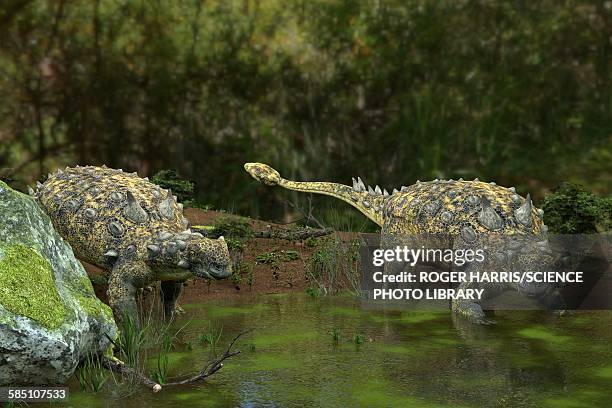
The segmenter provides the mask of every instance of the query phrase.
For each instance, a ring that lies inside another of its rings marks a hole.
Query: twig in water
[[[240,354],[240,350],[232,351],[231,349],[240,337],[252,331],[251,329],[237,335],[230,343],[224,353],[212,361],[208,362],[200,371],[199,373],[183,380],[167,383],[163,386],[170,386],[183,385],[195,382],[201,381],[214,374],[223,367],[223,361],[236,355]],[[119,373],[126,378],[133,378],[137,380],[155,393],[161,391],[162,387],[160,384],[152,380],[143,374],[114,357],[104,357],[103,362],[104,367],[108,369]]]
[[[226,359],[236,355],[240,354],[240,350],[233,351],[231,350],[236,341],[242,336],[252,331],[252,329],[246,331],[239,334],[232,340],[223,354],[214,360],[206,364],[198,374],[180,381],[166,383],[165,386],[183,385],[186,384],[201,381],[219,371],[223,366],[222,362]]]

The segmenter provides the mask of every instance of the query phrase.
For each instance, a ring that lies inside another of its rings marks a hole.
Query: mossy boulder
[[[70,247],[55,231],[50,220],[30,197],[13,190],[0,181],[0,385],[56,384],[65,382],[73,373],[79,361],[89,353],[103,353],[110,348],[109,337],[114,339],[118,333],[110,308],[97,299],[84,269],[74,256]]]

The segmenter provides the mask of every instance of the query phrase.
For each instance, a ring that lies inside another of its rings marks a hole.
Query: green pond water
[[[129,395],[110,386],[97,393],[79,391],[77,380],[70,382],[71,406],[170,407],[361,407],[597,407],[612,406],[612,312],[583,312],[561,317],[542,312],[499,312],[495,315],[496,325],[480,327],[455,318],[447,311],[378,311],[361,308],[360,301],[350,297],[311,298],[305,295],[288,294],[263,296],[237,300],[185,305],[187,313],[178,320],[177,327],[187,324],[180,334],[180,342],[169,354],[170,376],[196,372],[209,355],[209,346],[202,345],[198,338],[212,324],[223,328],[218,348],[222,350],[235,334],[247,329],[255,329],[239,341],[240,355],[227,360],[223,369],[202,384],[168,388],[156,395],[141,388]],[[158,361],[153,357],[150,361],[152,370]],[[331,332],[339,334],[336,342]]]

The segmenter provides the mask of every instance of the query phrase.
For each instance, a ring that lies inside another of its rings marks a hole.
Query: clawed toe
[[[482,325],[496,325],[497,323],[495,320],[489,319],[485,317],[474,321],[474,323]]]

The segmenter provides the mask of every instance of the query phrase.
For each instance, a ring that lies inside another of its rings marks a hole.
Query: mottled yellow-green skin
[[[513,211],[520,207],[526,200],[507,188],[493,184],[477,181],[442,181],[419,182],[408,187],[402,192],[395,193],[388,198],[383,209],[384,213],[384,221],[382,225],[384,232],[391,234],[441,234],[460,235],[462,226],[469,225],[477,235],[482,234],[540,234],[543,223],[536,207],[532,207],[532,227],[527,227],[514,220]],[[496,230],[490,230],[480,223],[476,217],[481,207],[480,205],[470,205],[467,199],[472,196],[488,199],[493,209],[503,220],[503,226]],[[431,203],[439,203],[439,208],[433,213],[427,210],[426,205]],[[445,221],[441,215],[447,213],[452,215],[451,221]],[[516,202],[511,198],[515,196]]]
[[[120,170],[91,166],[77,167],[50,174],[47,180],[32,193],[41,207],[49,216],[58,232],[71,246],[78,257],[111,272],[108,293],[109,302],[117,318],[121,319],[126,313],[136,317],[136,289],[145,287],[156,281],[162,281],[163,299],[167,314],[171,314],[180,291],[181,283],[195,274],[202,277],[220,279],[231,275],[229,251],[224,240],[212,240],[190,232],[187,219],[183,215],[182,207],[169,190],[165,190],[133,173],[127,173]]]
[[[48,261],[33,249],[19,244],[4,246],[0,246],[0,304],[9,311],[20,316],[24,316],[36,321],[43,326],[49,329],[56,329],[64,322],[66,315],[66,309],[57,291],[52,268]]]
[[[516,194],[515,188],[506,188],[490,182],[455,180],[438,180],[416,183],[393,193],[365,187],[361,179],[353,180],[353,186],[324,182],[296,182],[282,178],[276,170],[262,163],[247,163],[244,168],[255,179],[267,185],[273,186],[277,185],[291,190],[329,195],[343,200],[359,210],[380,227],[384,238],[383,245],[404,244],[410,243],[420,246],[426,241],[428,248],[450,247],[456,249],[471,249],[484,248],[486,253],[485,263],[467,266],[474,268],[505,268],[503,270],[548,270],[536,268],[551,264],[552,258],[548,250],[546,234],[547,229],[542,220],[543,212],[532,205],[530,197],[524,198]],[[544,295],[549,288],[535,285],[512,286],[487,284],[488,295],[494,295],[504,290],[515,289],[532,296]],[[453,310],[475,321],[484,322],[484,313],[476,302],[459,301],[453,304]],[[461,284],[466,289],[468,284]]]
[[[167,196],[167,191],[135,174],[107,168],[89,166],[83,167],[68,168],[64,171],[53,173],[37,191],[37,199],[42,208],[51,218],[56,229],[64,239],[68,241],[79,258],[103,268],[107,266],[107,261],[103,255],[108,250],[115,250],[121,254],[131,245],[135,246],[138,258],[146,257],[146,243],[151,242],[153,236],[163,231],[179,233],[187,228],[187,220],[183,217],[181,209],[175,199],[172,200],[172,216],[167,218],[161,215],[158,207]],[[125,215],[126,194],[129,190],[134,195],[142,208],[149,214],[149,220],[140,223],[129,220]],[[123,227],[123,234],[111,234],[108,223],[115,220]],[[85,216],[86,209],[91,209],[97,213],[91,219]],[[121,195],[113,198],[113,193]]]
[[[244,168],[257,180],[268,185],[277,185],[291,190],[329,195],[340,199],[354,206],[382,228],[382,233],[395,235],[434,234],[460,235],[462,227],[469,226],[477,234],[540,234],[543,224],[541,213],[533,206],[531,210],[531,226],[526,226],[516,221],[513,212],[525,203],[525,199],[510,189],[495,184],[478,181],[470,181],[438,180],[426,182],[419,182],[387,196],[365,191],[357,191],[352,187],[336,183],[320,182],[297,182],[283,179],[277,171],[264,164],[258,163],[247,163]],[[496,212],[501,219],[501,228],[489,229],[476,218],[482,209],[484,200],[488,201],[492,210]],[[469,197],[477,197],[478,203],[470,204]]]

